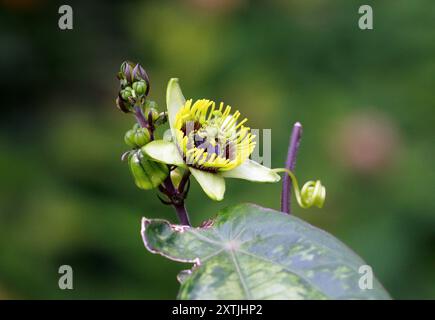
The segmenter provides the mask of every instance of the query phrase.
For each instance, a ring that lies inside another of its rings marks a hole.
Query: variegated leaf
[[[358,272],[365,262],[338,240],[329,234],[309,224],[294,216],[250,204],[241,204],[221,211],[211,225],[204,228],[195,228],[173,225],[163,220],[153,220],[143,219],[142,232],[145,245],[151,252],[160,254],[170,259],[181,262],[194,263],[192,270],[186,270],[179,275],[181,286],[178,297],[182,299],[390,299],[389,295],[373,276],[373,289],[360,288],[361,277],[365,275]]]

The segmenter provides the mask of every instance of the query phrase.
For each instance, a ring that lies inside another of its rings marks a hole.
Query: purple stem
[[[191,223],[190,223],[188,214],[184,204],[184,200],[181,200],[180,203],[174,203],[173,205],[176,211],[176,212],[181,224],[191,226]],[[177,194],[178,193],[173,184],[169,174],[169,176],[164,180],[163,184],[169,196],[173,196]]]
[[[290,140],[285,168],[293,172],[295,168],[297,153],[299,148],[302,132],[302,125],[298,122],[296,122],[293,127],[292,133],[290,139]],[[283,179],[281,199],[281,211],[286,213],[291,214],[291,178],[286,174]]]
[[[190,171],[188,170],[186,170],[180,182],[178,189],[179,192],[183,192],[185,188],[186,184],[189,179],[190,175]]]
[[[191,226],[191,225],[188,214],[183,201],[183,203],[179,205],[174,205],[174,207],[176,211],[181,224],[184,225]]]
[[[138,106],[134,106],[135,115],[136,119],[140,126],[144,128],[148,128],[148,123],[140,107]]]

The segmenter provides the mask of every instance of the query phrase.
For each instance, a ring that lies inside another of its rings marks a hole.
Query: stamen
[[[215,109],[215,102],[212,103],[212,108],[210,109],[209,114],[207,120],[210,120],[212,115],[213,115],[213,113]]]
[[[242,126],[242,125],[248,121],[248,119],[246,118],[240,122],[235,128],[236,130]]]
[[[223,106],[224,108],[224,104],[222,101],[220,104],[219,110],[217,111],[222,112]]]
[[[231,110],[231,106],[227,106],[222,116],[222,118],[225,118],[230,114]]]

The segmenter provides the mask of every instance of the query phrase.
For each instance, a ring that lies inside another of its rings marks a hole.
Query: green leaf
[[[192,270],[181,272],[179,279],[182,284],[177,298],[184,299],[390,299],[388,294],[377,280],[373,277],[373,289],[359,289],[359,284],[362,274],[358,273],[359,267],[367,264],[336,238],[294,216],[250,204],[242,204],[225,209],[219,213],[211,226],[202,228],[194,228],[169,224],[167,221],[143,219],[142,234],[145,245],[149,251],[160,254],[170,259],[181,262],[194,263]]]

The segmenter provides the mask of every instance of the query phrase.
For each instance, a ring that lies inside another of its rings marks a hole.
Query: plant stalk
[[[173,203],[173,208],[174,207],[181,224],[191,226],[191,225],[187,211],[185,206],[184,199],[180,199],[177,203]],[[167,194],[170,199],[178,194],[178,192],[175,188],[169,175],[165,180],[163,184],[168,194]]]
[[[297,155],[300,143],[302,132],[302,125],[298,122],[296,122],[293,127],[292,133],[290,139],[287,157],[286,161],[285,168],[293,172],[295,168]],[[282,187],[281,202],[281,211],[286,213],[291,214],[291,179],[289,175],[285,175],[283,179]]]
[[[137,121],[140,126],[144,128],[148,128],[148,123],[140,107],[136,105],[135,107],[134,105],[134,113]]]
[[[186,170],[180,182],[178,189],[179,192],[183,192],[191,174],[189,170]]]

